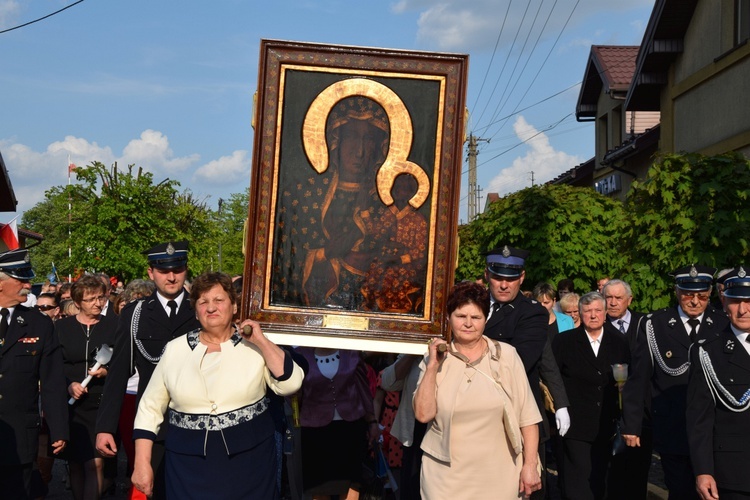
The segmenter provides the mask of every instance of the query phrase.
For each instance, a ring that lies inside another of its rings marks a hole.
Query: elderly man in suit
[[[607,320],[625,336],[632,351],[634,350],[637,339],[637,333],[639,322],[644,315],[630,310],[630,306],[633,300],[632,289],[628,283],[619,279],[612,279],[604,285],[602,294],[606,300],[607,306]]]
[[[31,486],[32,468],[38,452],[38,438],[41,422],[39,404],[40,398],[50,433],[50,440],[54,454],[59,454],[64,448],[69,436],[67,398],[62,356],[51,319],[40,311],[22,306],[31,287],[29,282],[34,276],[26,249],[17,249],[0,254],[0,496],[5,499],[31,499]]]
[[[741,266],[734,269],[724,280],[724,306],[730,322],[715,335],[701,335],[691,353],[692,366],[687,394],[687,427],[691,461],[696,475],[696,490],[702,500],[715,499],[729,500],[750,498],[750,475],[747,470],[750,459],[750,360],[750,277],[747,270]]]
[[[603,499],[607,488],[607,479],[611,453],[611,439],[614,429],[614,422],[619,414],[618,401],[618,387],[614,378],[612,364],[630,363],[630,352],[623,336],[606,321],[606,301],[598,292],[589,292],[580,298],[579,307],[582,324],[578,328],[560,333],[555,338],[552,347],[570,402],[571,427],[563,439],[563,463],[562,468],[564,497],[571,500]]]
[[[148,276],[155,284],[156,290],[151,296],[128,304],[122,311],[116,332],[114,352],[104,389],[96,424],[96,448],[104,456],[115,456],[117,449],[114,438],[117,428],[123,399],[129,377],[137,370],[139,374],[136,407],[168,342],[176,337],[201,327],[183,286],[187,275],[188,247],[187,241],[160,243],[146,252],[149,261]],[[152,453],[152,465],[156,475],[154,485],[154,498],[162,498],[164,494],[162,459],[164,455],[163,439],[155,441]]]
[[[647,493],[648,476],[651,462],[652,446],[652,437],[650,420],[644,410],[644,422],[640,437],[641,447],[630,447],[613,458],[613,473],[611,480],[610,489],[620,497],[630,500],[645,500]],[[645,315],[631,310],[630,306],[633,299],[632,289],[626,281],[619,279],[610,279],[602,287],[601,292],[607,302],[607,321],[620,332],[627,340],[632,356],[635,351],[638,327],[641,320]]]
[[[648,315],[641,323],[634,358],[627,382],[623,388],[624,416],[623,437],[629,446],[641,446],[644,408],[650,409],[653,437],[653,447],[659,452],[670,500],[697,499],[694,487],[695,478],[690,461],[685,417],[686,411],[686,396],[689,373],[693,368],[690,362],[690,352],[697,338],[712,338],[725,328],[728,322],[725,313],[714,309],[709,303],[715,268],[691,265],[676,270],[673,274],[678,305]]]

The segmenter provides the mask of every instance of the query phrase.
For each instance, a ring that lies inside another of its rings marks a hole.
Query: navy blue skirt
[[[179,453],[168,449],[165,458],[166,487],[168,499],[199,499],[234,500],[243,499],[256,500],[274,500],[278,498],[276,483],[277,462],[275,441],[272,433],[251,449],[228,455],[221,433],[217,431],[209,431],[206,446],[206,456]]]

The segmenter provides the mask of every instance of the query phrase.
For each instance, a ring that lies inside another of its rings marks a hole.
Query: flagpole
[[[68,247],[69,269],[72,269],[72,260],[71,237],[71,225],[72,219],[71,215],[72,207],[72,200],[70,190],[71,181],[70,177],[72,164],[71,162],[70,155],[68,155],[68,165],[67,169],[68,173],[68,239],[69,245]],[[68,282],[72,282],[72,276],[70,271],[68,277]]]

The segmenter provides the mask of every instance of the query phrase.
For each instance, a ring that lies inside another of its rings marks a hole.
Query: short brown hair
[[[195,308],[198,299],[205,293],[217,285],[221,286],[223,290],[227,293],[232,304],[237,304],[238,300],[238,296],[232,282],[231,276],[225,273],[217,272],[205,272],[196,278],[193,282],[190,289],[190,299],[191,305]]]
[[[76,304],[80,304],[84,296],[88,292],[93,292],[100,291],[104,296],[106,293],[106,287],[99,277],[88,274],[83,276],[73,283],[71,290],[71,298]]]
[[[446,313],[449,315],[458,308],[470,303],[475,304],[483,313],[486,319],[489,313],[489,293],[486,287],[473,282],[463,282],[454,286],[450,292],[446,304]]]

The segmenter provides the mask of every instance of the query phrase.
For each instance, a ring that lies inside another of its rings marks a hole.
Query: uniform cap
[[[148,258],[149,266],[161,269],[173,269],[187,265],[188,257],[188,241],[178,241],[176,242],[168,242],[159,244],[144,252]]]
[[[528,251],[512,247],[506,245],[487,252],[486,257],[487,270],[495,276],[510,278],[516,278],[520,277],[524,270],[525,260],[529,253]]]
[[[724,279],[724,289],[723,293],[724,297],[746,299],[750,298],[750,267],[747,271],[743,266],[739,266],[726,275]]]
[[[15,249],[0,254],[0,271],[14,278],[25,281],[30,280],[35,277],[30,261],[29,253],[27,249]]]
[[[705,266],[700,266],[692,265],[680,268],[674,271],[671,275],[674,277],[676,286],[682,290],[691,291],[709,291],[713,283],[713,277],[716,271],[716,268]]]

